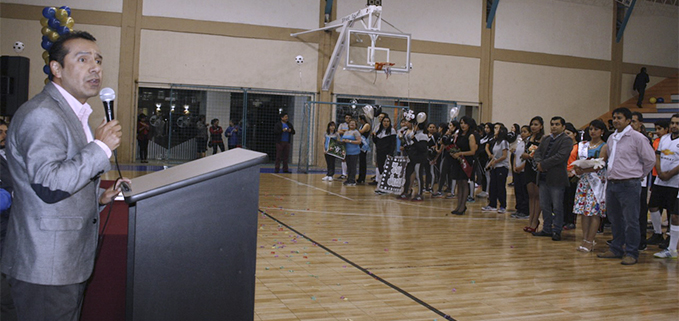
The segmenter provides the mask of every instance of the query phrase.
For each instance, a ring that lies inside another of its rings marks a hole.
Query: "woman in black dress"
[[[534,232],[538,229],[540,213],[539,190],[537,184],[537,165],[533,161],[533,155],[544,135],[544,122],[541,116],[536,116],[531,119],[530,125],[531,135],[527,141],[524,154],[520,157],[528,162],[525,167],[525,177],[527,184],[527,188],[529,199],[529,225],[523,228],[525,232]]]
[[[478,147],[473,133],[476,129],[476,123],[472,117],[464,116],[460,121],[460,129],[454,143],[459,150],[458,152],[452,154],[453,159],[451,171],[451,177],[456,180],[457,192],[457,208],[450,213],[458,215],[462,215],[467,211],[466,202],[470,191],[468,181],[470,177],[463,168],[462,163],[469,167],[469,173],[471,173],[471,169],[473,165],[473,159]]]

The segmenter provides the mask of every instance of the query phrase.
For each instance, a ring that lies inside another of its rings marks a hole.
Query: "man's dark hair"
[[[211,120],[211,125],[215,125],[216,122],[220,120],[216,118],[215,118]]]
[[[562,126],[565,126],[566,124],[566,122],[564,118],[560,116],[555,116],[551,118],[551,121],[555,121],[558,120]]]
[[[2,119],[0,119],[0,125],[3,125],[8,126],[8,123]]]
[[[616,114],[617,113],[622,115],[627,119],[631,120],[632,116],[632,113],[628,108],[624,107],[620,107],[613,110],[612,115]]]
[[[677,113],[673,114],[670,118],[670,119],[673,118],[679,118],[679,113]]]
[[[639,122],[643,122],[644,118],[643,120],[643,115],[639,112],[636,111],[631,113],[632,116],[637,116],[637,118]],[[630,119],[632,118],[631,116]]]
[[[659,120],[655,122],[654,121],[654,126],[657,126],[663,128],[667,130],[669,129],[670,121],[668,120]],[[679,114],[677,114],[676,117],[679,117]],[[674,115],[673,117],[675,117]]]
[[[72,31],[65,35],[61,35],[59,39],[55,42],[54,42],[49,51],[49,61],[57,61],[63,68],[65,56],[68,54],[68,48],[65,47],[65,43],[70,40],[77,39],[83,39],[91,41],[96,43],[96,38],[89,33],[85,31]]]
[[[280,114],[280,117],[281,119],[287,115],[289,114],[285,112],[284,112]]]

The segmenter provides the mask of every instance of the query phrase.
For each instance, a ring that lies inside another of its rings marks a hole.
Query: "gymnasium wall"
[[[589,5],[556,0],[504,0],[499,2],[496,16],[495,41],[495,48],[552,54],[597,59],[611,59],[611,34],[613,14],[612,1],[588,1],[595,5]]]
[[[389,96],[476,102],[484,99],[482,107],[493,112],[482,116],[488,120],[525,123],[537,112],[547,118],[559,114],[579,126],[609,110],[611,105],[633,96],[630,83],[639,67],[649,66],[651,85],[679,71],[679,14],[675,8],[665,5],[659,10],[645,1],[639,1],[626,30],[622,46],[616,46],[613,37],[613,0],[501,0],[492,29],[485,29],[485,0],[429,0],[416,3],[408,0],[384,0],[382,30],[391,32],[399,30],[412,35],[412,73],[403,75],[393,74],[387,80],[384,74],[348,72],[339,68],[333,83],[332,94]],[[324,32],[293,38],[289,33],[322,26],[324,0],[254,0],[250,1],[234,0],[74,0],[67,3],[74,9],[75,28],[91,31],[97,38],[105,58],[105,86],[117,88],[120,83],[134,86],[136,81],[320,92],[319,81],[327,67],[318,60],[327,58],[320,45]],[[20,39],[28,46],[21,55],[29,57],[32,64],[29,96],[41,91],[44,81],[40,43],[40,9],[54,2],[49,0],[0,0],[4,11],[0,11],[0,54],[13,56],[12,43]],[[336,16],[340,18],[365,7],[366,0],[336,0]],[[120,57],[131,57],[127,52],[138,54],[138,72],[120,68]],[[140,28],[138,46],[129,46],[133,28]],[[304,55],[305,63],[298,66],[294,61],[296,55]],[[124,106],[130,114],[135,115],[135,106]],[[95,108],[95,119],[100,119],[99,108]],[[132,144],[134,139],[132,131],[127,136]],[[124,40],[121,31],[129,31]],[[118,79],[120,70],[126,79]]]
[[[493,121],[499,121],[508,124],[518,123],[522,125],[528,124],[531,118],[537,115],[543,117],[546,122],[554,116],[561,116],[578,127],[598,117],[608,111],[608,91],[610,84],[610,76],[609,72],[524,64],[496,61],[494,66],[493,111]]]
[[[637,1],[638,5],[633,12],[625,31],[623,58],[623,62],[644,65],[650,65],[676,68],[679,64],[679,7],[674,7],[665,5],[649,3],[645,1]]]
[[[143,82],[154,82],[222,86],[246,87],[315,92],[316,88],[317,58],[317,44],[303,43],[296,41],[282,41],[254,39],[153,30],[142,30],[141,37],[139,80]],[[305,62],[299,66],[294,60],[297,55],[305,56]]]

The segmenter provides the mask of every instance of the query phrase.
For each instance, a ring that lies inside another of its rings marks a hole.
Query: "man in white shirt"
[[[655,166],[658,176],[654,183],[649,203],[649,207],[651,212],[651,216],[660,217],[659,208],[665,208],[668,214],[671,214],[670,225],[670,238],[661,243],[660,247],[666,249],[653,256],[660,258],[677,258],[677,246],[679,239],[679,211],[677,208],[677,195],[679,191],[679,114],[675,114],[671,117],[670,124],[670,134],[661,137],[656,153],[656,164]]]

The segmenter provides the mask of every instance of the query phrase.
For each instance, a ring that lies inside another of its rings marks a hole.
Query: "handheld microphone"
[[[106,121],[109,122],[114,119],[114,110],[113,112],[114,107],[115,91],[109,87],[105,87],[100,92],[100,98],[103,104],[105,113]]]

